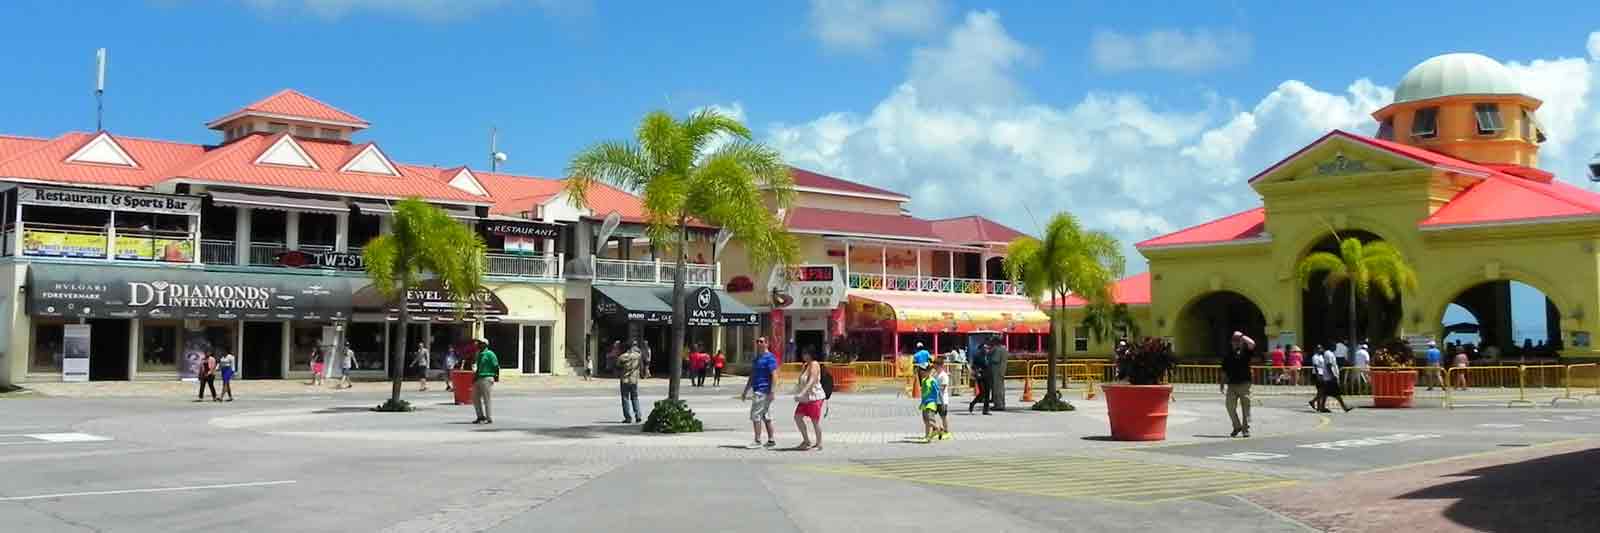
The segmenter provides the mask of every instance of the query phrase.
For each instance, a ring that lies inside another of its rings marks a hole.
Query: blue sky
[[[1,36],[0,132],[41,136],[93,128],[92,57],[97,46],[111,49],[106,125],[115,133],[203,142],[217,139],[202,123],[284,87],[296,88],[373,122],[364,138],[378,141],[394,158],[415,163],[484,165],[489,126],[499,126],[509,172],[559,176],[571,154],[592,141],[627,136],[640,114],[658,107],[681,113],[706,105],[737,113],[795,164],[912,194],[914,214],[931,217],[980,213],[1027,231],[1050,212],[1066,210],[1130,243],[1256,205],[1244,179],[1333,127],[1370,133],[1369,112],[1387,102],[1392,86],[1413,65],[1435,54],[1476,51],[1509,63],[1530,93],[1547,101],[1540,117],[1552,137],[1541,164],[1566,179],[1583,182],[1581,166],[1600,145],[1600,3],[1582,2],[1529,6],[1508,22],[1503,2],[1453,2],[1447,10],[1431,3],[1343,2],[1334,11],[1254,2],[1035,2],[973,3],[932,0],[721,2],[567,2],[559,0],[169,0],[89,3],[22,0],[0,3]]]

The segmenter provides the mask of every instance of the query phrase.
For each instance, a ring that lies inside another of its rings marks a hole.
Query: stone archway
[[[1179,312],[1175,330],[1175,346],[1180,356],[1219,357],[1228,350],[1232,332],[1240,331],[1256,340],[1258,347],[1270,345],[1271,340],[1266,337],[1266,319],[1261,307],[1241,293],[1225,290],[1207,292],[1194,299]]]
[[[1320,274],[1312,277],[1300,291],[1301,329],[1297,341],[1304,346],[1319,345],[1331,346],[1336,343],[1349,342],[1352,325],[1350,321],[1349,306],[1350,290],[1349,283],[1331,290],[1323,283],[1327,275]],[[1358,303],[1354,325],[1360,339],[1381,342],[1399,337],[1404,311],[1403,296],[1399,295],[1393,300],[1386,300],[1374,290],[1364,302]],[[1339,240],[1332,235],[1325,235],[1322,239],[1303,251],[1291,268],[1297,270],[1299,262],[1312,253],[1320,251],[1338,255]],[[1384,241],[1379,235],[1362,230],[1344,230],[1339,233],[1342,238],[1358,238],[1364,243]]]
[[[1561,328],[1561,310],[1547,292],[1532,284],[1515,279],[1498,279],[1479,282],[1455,292],[1440,311],[1439,325],[1445,337],[1449,335],[1452,326],[1459,326],[1460,317],[1452,317],[1448,310],[1452,303],[1464,310],[1476,327],[1467,337],[1469,342],[1473,336],[1477,338],[1486,356],[1544,356],[1553,355],[1565,346]]]

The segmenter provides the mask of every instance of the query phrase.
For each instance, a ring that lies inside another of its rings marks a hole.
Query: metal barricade
[[[1565,399],[1582,402],[1590,398],[1600,398],[1600,364],[1594,363],[1566,365],[1566,392],[1564,397],[1556,400]]]
[[[1508,406],[1531,406],[1535,403],[1529,399],[1525,385],[1523,366],[1478,366],[1476,367],[1453,367],[1444,369],[1445,407],[1452,408],[1484,401],[1500,402],[1505,401]]]
[[[891,363],[883,361],[868,361],[864,362],[853,362],[848,364],[854,371],[858,379],[891,379],[895,377],[895,368]]]

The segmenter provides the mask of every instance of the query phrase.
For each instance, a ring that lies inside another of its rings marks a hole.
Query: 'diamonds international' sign
[[[25,185],[18,187],[19,203],[27,205],[41,205],[61,207],[185,215],[199,213],[201,209],[200,197],[123,191],[79,189]]]
[[[345,320],[350,313],[352,292],[350,280],[334,277],[261,274],[227,274],[167,269],[53,265],[48,268],[30,267],[28,286],[28,310],[31,315],[78,318],[219,319],[228,320]]]

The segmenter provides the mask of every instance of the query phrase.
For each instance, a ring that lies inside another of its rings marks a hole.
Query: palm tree
[[[1302,259],[1297,266],[1297,276],[1304,290],[1308,290],[1314,274],[1325,274],[1324,285],[1330,292],[1346,284],[1350,285],[1348,308],[1349,318],[1349,346],[1353,349],[1358,346],[1359,332],[1356,316],[1358,301],[1367,302],[1374,289],[1386,300],[1395,300],[1403,290],[1415,290],[1417,285],[1416,273],[1396,248],[1389,243],[1380,241],[1365,244],[1356,238],[1341,239],[1339,255],[1328,252],[1315,252]]]
[[[474,299],[482,284],[485,245],[482,240],[470,227],[453,219],[443,211],[418,199],[412,198],[399,202],[395,207],[392,233],[381,235],[369,242],[363,252],[366,272],[376,290],[389,302],[398,302],[401,342],[395,342],[389,363],[392,387],[391,400],[383,407],[396,410],[408,410],[400,401],[404,356],[407,345],[403,340],[411,316],[404,295],[428,274],[442,281],[457,305],[458,316],[464,313],[466,302]]]
[[[1057,324],[1064,314],[1059,305],[1067,294],[1088,294],[1090,301],[1108,301],[1111,284],[1122,275],[1125,264],[1118,240],[1105,232],[1086,230],[1070,213],[1058,213],[1050,220],[1041,239],[1025,236],[1016,238],[1009,245],[1005,264],[1008,276],[1012,281],[1021,282],[1029,298],[1039,306],[1048,295],[1050,305],[1051,334],[1055,340],[1048,355],[1048,381],[1046,394],[1040,403],[1046,405],[1060,404],[1057,382],[1057,360],[1064,328]]]
[[[679,120],[662,111],[651,112],[641,120],[633,141],[603,141],[577,153],[570,163],[565,188],[574,207],[585,207],[587,192],[596,180],[642,195],[649,226],[646,232],[651,242],[675,251],[672,336],[668,400],[678,401],[682,355],[686,325],[684,306],[686,250],[691,221],[722,227],[743,243],[756,269],[793,262],[797,249],[774,212],[789,205],[794,195],[792,174],[776,150],[752,141],[751,132],[737,120],[707,108]]]
[[[1124,303],[1113,303],[1105,299],[1088,302],[1081,325],[1086,328],[1097,343],[1103,342],[1116,336],[1119,332],[1130,337],[1137,337],[1139,333],[1139,326],[1128,305]]]

